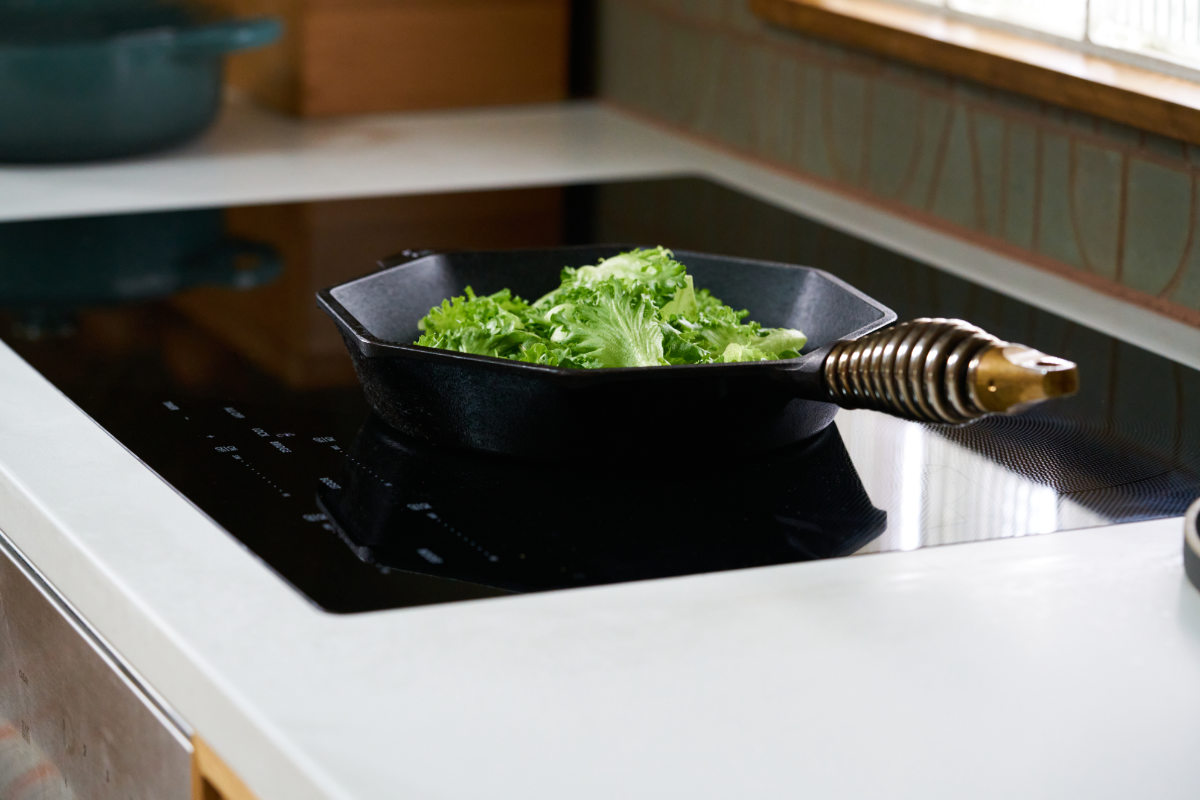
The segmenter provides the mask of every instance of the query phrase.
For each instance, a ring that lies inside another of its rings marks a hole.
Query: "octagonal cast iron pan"
[[[702,287],[765,326],[799,328],[809,339],[800,358],[764,362],[580,370],[544,366],[413,345],[419,320],[434,306],[472,286],[479,295],[509,288],[522,297],[535,298],[559,286],[562,267],[592,264],[632,247],[621,245],[513,251],[406,252],[381,262],[381,271],[318,292],[318,303],[339,326],[371,408],[399,432],[434,444],[534,458],[651,454],[673,461],[717,452],[752,454],[804,439],[829,426],[839,406],[872,408],[915,420],[958,425],[993,412],[1008,412],[1075,390],[1075,364],[997,339],[961,320],[922,319],[881,331],[897,317],[889,308],[828,273],[808,267],[683,251],[674,253]]]

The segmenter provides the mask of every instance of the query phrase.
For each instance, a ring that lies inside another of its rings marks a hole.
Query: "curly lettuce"
[[[764,327],[745,318],[749,312],[734,310],[704,289],[696,290],[692,277],[668,249],[661,247],[632,250],[587,266],[563,268],[560,286],[530,304],[507,289],[481,297],[467,286],[464,295],[445,300],[418,323],[421,334],[414,344],[539,364],[576,368],[602,368],[761,361],[797,357],[807,340],[803,333],[793,329]]]

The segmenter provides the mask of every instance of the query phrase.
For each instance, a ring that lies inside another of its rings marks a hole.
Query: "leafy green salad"
[[[763,327],[754,321],[743,322],[748,311],[736,311],[703,289],[695,289],[693,279],[669,249],[661,247],[624,252],[593,265],[563,268],[560,287],[529,303],[506,289],[482,297],[466,286],[464,295],[451,298],[432,308],[419,324],[419,345],[561,367],[594,368],[743,362],[797,357],[807,338],[799,330]]]

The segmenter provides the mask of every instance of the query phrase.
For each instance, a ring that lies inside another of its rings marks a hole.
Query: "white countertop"
[[[319,612],[151,473],[7,348],[0,348],[0,528],[263,799],[420,797],[649,797],[1196,798],[1200,792],[1200,597],[1182,577],[1180,520],[344,617]],[[0,219],[585,180],[676,172],[701,173],[876,240],[1078,320],[1100,320],[1115,334],[1200,367],[1199,332],[592,104],[297,123],[235,105],[205,140],[164,156],[103,165],[0,169]]]

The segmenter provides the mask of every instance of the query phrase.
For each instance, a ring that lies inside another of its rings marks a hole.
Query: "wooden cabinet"
[[[255,796],[241,780],[199,736],[194,736],[192,740],[193,749],[192,770],[192,800],[258,800]]]
[[[218,4],[240,15],[270,14],[282,18],[285,28],[281,43],[231,59],[229,80],[271,107],[305,117],[357,113],[555,101],[567,96],[569,0],[219,0]]]

